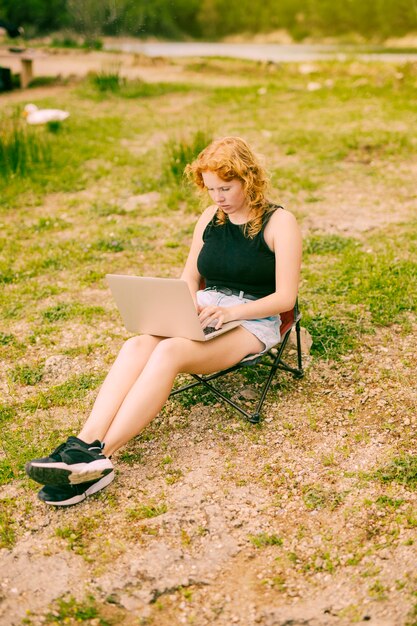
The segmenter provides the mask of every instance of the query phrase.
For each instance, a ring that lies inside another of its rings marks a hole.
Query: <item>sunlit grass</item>
[[[52,157],[51,152],[51,146],[47,137],[36,129],[28,127],[24,121],[19,119],[18,115],[16,112],[13,117],[0,119],[0,177],[8,181],[11,176],[15,176],[20,178],[41,168],[44,168],[50,165]]]

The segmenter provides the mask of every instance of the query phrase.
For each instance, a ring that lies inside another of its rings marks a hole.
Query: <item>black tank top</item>
[[[283,207],[272,205],[272,210],[265,214],[261,230],[253,239],[244,235],[244,225],[235,225],[227,218],[225,224],[216,224],[216,214],[205,228],[203,235],[204,243],[197,260],[197,267],[199,272],[205,279],[206,287],[226,287],[238,289],[260,298],[275,292],[275,255],[268,246],[264,238],[264,229],[275,209]]]

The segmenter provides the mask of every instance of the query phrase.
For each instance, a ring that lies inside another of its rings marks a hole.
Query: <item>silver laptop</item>
[[[227,322],[218,330],[202,329],[190,290],[186,281],[179,279],[143,277],[124,275],[107,274],[106,279],[119,310],[126,329],[134,333],[149,334],[165,337],[182,337],[199,341],[205,341],[211,339],[240,325],[240,321]]]

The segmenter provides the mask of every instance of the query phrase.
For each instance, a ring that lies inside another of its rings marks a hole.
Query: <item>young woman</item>
[[[208,374],[232,366],[246,356],[267,350],[279,342],[280,313],[291,309],[296,301],[301,260],[301,237],[294,215],[266,199],[267,179],[265,173],[248,144],[240,137],[225,137],[210,144],[186,170],[189,177],[202,190],[207,192],[213,203],[203,212],[196,225],[188,258],[182,274],[193,294],[203,328],[210,325],[219,328],[228,321],[241,320],[241,325],[207,342],[195,341],[179,337],[168,338],[146,335],[132,337],[126,341],[101,388],[90,415],[78,437],[70,437],[48,457],[27,462],[26,474],[44,486],[37,496],[50,505],[65,506],[77,503],[107,486],[115,478],[111,458],[114,452],[142,431],[158,413],[169,396],[174,380],[178,373]],[[206,289],[199,289],[203,278]]]

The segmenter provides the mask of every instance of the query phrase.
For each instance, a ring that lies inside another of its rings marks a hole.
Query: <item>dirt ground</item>
[[[413,380],[417,340],[415,321],[410,318],[410,333],[404,336],[397,327],[381,328],[365,339],[358,353],[347,356],[342,362],[311,367],[312,359],[306,355],[306,377],[283,386],[276,402],[268,402],[262,429],[247,428],[232,411],[226,411],[218,404],[185,408],[173,400],[152,426],[155,438],[133,442],[127,449],[133,460],[121,464],[115,481],[103,494],[69,510],[50,510],[37,500],[35,491],[27,495],[32,507],[18,520],[25,533],[13,549],[0,551],[0,625],[71,623],[173,626],[181,624],[231,626],[344,626],[368,622],[374,626],[408,626],[417,588],[415,524],[417,497],[398,484],[388,495],[400,503],[395,511],[377,505],[382,492],[381,484],[365,478],[395,454],[401,438],[408,441],[411,454],[415,440],[417,395]],[[358,235],[377,226],[404,221],[415,215],[415,160],[409,164],[400,205],[381,188],[357,189],[354,180],[333,180],[302,225],[304,229]],[[105,64],[122,63],[122,74],[150,81],[193,80],[193,75],[177,64],[120,54],[106,56]],[[104,67],[102,53],[52,52],[34,62],[38,75],[81,76]],[[85,607],[93,596],[96,615],[63,609],[56,601],[63,597]],[[161,504],[167,505],[157,516],[141,519],[137,512],[142,503]],[[84,363],[62,357],[59,372],[80,373]],[[28,92],[18,91],[2,96],[0,102],[28,101]],[[58,93],[62,86],[30,89],[30,98]],[[15,483],[2,488],[2,498],[18,497],[22,487]],[[251,395],[244,382],[237,393]],[[358,386],[369,391],[358,393]]]

